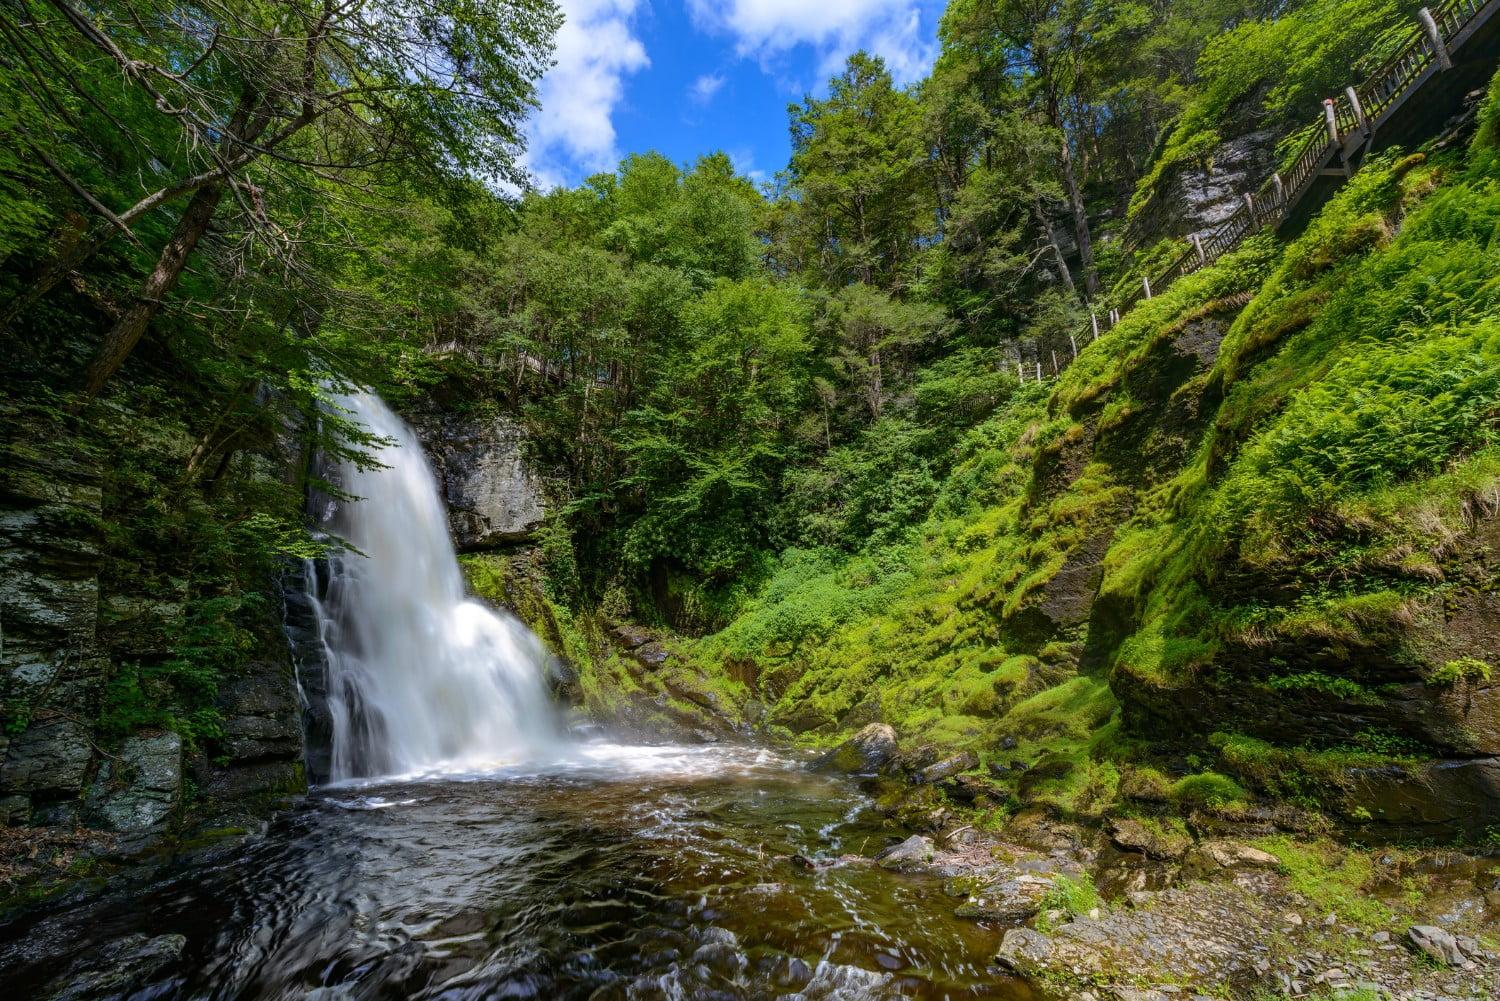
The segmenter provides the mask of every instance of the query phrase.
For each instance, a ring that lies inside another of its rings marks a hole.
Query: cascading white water
[[[372,456],[386,468],[366,468],[344,461],[331,476],[355,500],[334,504],[323,527],[353,547],[331,556],[326,592],[313,608],[326,654],[328,702],[332,725],[331,780],[431,771],[478,770],[546,756],[561,738],[544,683],[544,651],[538,639],[517,620],[468,598],[433,473],[411,429],[371,392],[339,396],[334,403],[387,443]]]

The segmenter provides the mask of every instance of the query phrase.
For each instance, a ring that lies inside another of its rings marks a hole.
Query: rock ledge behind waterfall
[[[519,423],[503,415],[424,414],[414,416],[410,422],[425,448],[449,511],[450,532],[459,551],[489,548],[527,540],[541,526],[546,510],[542,483],[522,455],[527,433]]]

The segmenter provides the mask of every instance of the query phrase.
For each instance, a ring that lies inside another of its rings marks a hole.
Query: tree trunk
[[[1066,188],[1073,217],[1076,240],[1078,245],[1082,275],[1086,294],[1090,298],[1095,297],[1099,291],[1093,256],[1091,236],[1086,210],[1074,168],[1067,133],[1059,128],[1061,137],[1060,152]]]
[[[85,373],[83,391],[86,398],[93,398],[117,371],[136,346],[145,330],[160,308],[163,299],[176,285],[191,253],[208,227],[224,193],[223,183],[214,183],[201,188],[195,193],[162,251],[156,264],[144,283],[136,301],[106,334],[100,347]]]
[[[1076,295],[1076,287],[1063,253],[1056,240],[1053,225],[1044,208],[1039,196],[1033,196],[1033,209],[1038,225],[1042,231],[1055,259],[1058,273],[1063,284],[1071,295]]]

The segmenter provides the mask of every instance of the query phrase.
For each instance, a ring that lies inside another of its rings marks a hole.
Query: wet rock
[[[916,781],[922,783],[936,783],[978,767],[979,761],[977,754],[971,751],[966,751],[943,759],[917,772]]]
[[[1477,835],[1500,819],[1500,757],[1434,761],[1418,765],[1352,769],[1348,773],[1347,808],[1364,810],[1375,819],[1405,830],[1470,831]]]
[[[634,650],[653,639],[651,631],[642,626],[631,624],[621,624],[613,627],[610,631],[612,637],[619,646],[628,651]]]
[[[1110,822],[1110,838],[1115,846],[1126,851],[1136,851],[1158,860],[1175,861],[1181,859],[1193,843],[1185,833],[1160,825],[1152,826],[1133,818],[1117,818]]]
[[[1046,971],[1054,955],[1054,944],[1048,936],[1034,929],[1021,927],[1006,930],[996,957],[1000,964],[1024,977],[1034,977]]]
[[[32,726],[9,744],[4,764],[0,769],[0,791],[11,793],[24,793],[32,795],[61,796],[75,794],[82,788],[92,755],[91,736],[84,724],[69,719]]]
[[[877,856],[878,864],[885,869],[899,871],[910,871],[921,868],[932,860],[934,852],[934,844],[931,838],[920,835],[913,836]]]
[[[180,737],[174,733],[168,732],[152,736],[134,736],[125,740],[116,759],[106,758],[89,790],[85,805],[85,815],[92,822],[109,830],[122,831],[141,831],[156,827],[167,819],[180,800],[183,774],[182,745]]]
[[[1021,922],[1037,914],[1044,899],[1054,884],[1052,877],[1026,872],[1018,872],[989,883],[973,893],[970,900],[956,909],[955,914],[960,917],[1001,922]]]
[[[418,416],[411,422],[433,464],[448,509],[450,526],[456,547],[462,550],[489,547],[526,540],[541,526],[547,511],[542,484],[524,457],[525,429],[507,417],[474,417],[450,414],[441,416]]]
[[[113,942],[79,960],[57,981],[48,996],[51,1001],[99,1001],[130,996],[148,985],[157,974],[179,958],[186,944],[186,937],[175,934],[147,938],[144,934],[134,934]]]
[[[1436,961],[1448,966],[1466,967],[1472,965],[1464,955],[1455,936],[1443,929],[1432,925],[1415,925],[1408,930],[1408,939],[1416,949]]]
[[[891,726],[881,723],[874,723],[867,726],[829,752],[816,759],[811,766],[815,771],[863,774],[876,774],[888,771],[897,759],[899,748],[895,731]]]
[[[657,641],[650,641],[631,651],[631,656],[644,667],[653,668],[659,667],[667,662],[671,655],[667,648]]]

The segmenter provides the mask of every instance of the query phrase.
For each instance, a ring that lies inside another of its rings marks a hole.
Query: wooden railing
[[[1096,305],[1082,336],[1073,336],[1062,359],[1049,347],[1051,366],[1045,366],[1041,345],[1036,346],[1035,377],[1057,376],[1081,347],[1114,327],[1131,307],[1166,290],[1176,280],[1211,264],[1266,227],[1278,228],[1327,166],[1342,157],[1350,136],[1368,137],[1374,124],[1412,88],[1419,86],[1433,64],[1449,65],[1449,44],[1483,15],[1486,19],[1494,12],[1493,0],[1447,0],[1432,8],[1423,8],[1414,37],[1380,66],[1367,80],[1324,102],[1323,120],[1310,127],[1289,167],[1272,175],[1254,193],[1247,193],[1233,214],[1205,233],[1187,237],[1188,248],[1155,277],[1144,276],[1139,287]],[[1139,229],[1127,228],[1127,240],[1138,246],[1148,239]],[[1152,197],[1142,207],[1154,220],[1160,213]]]

